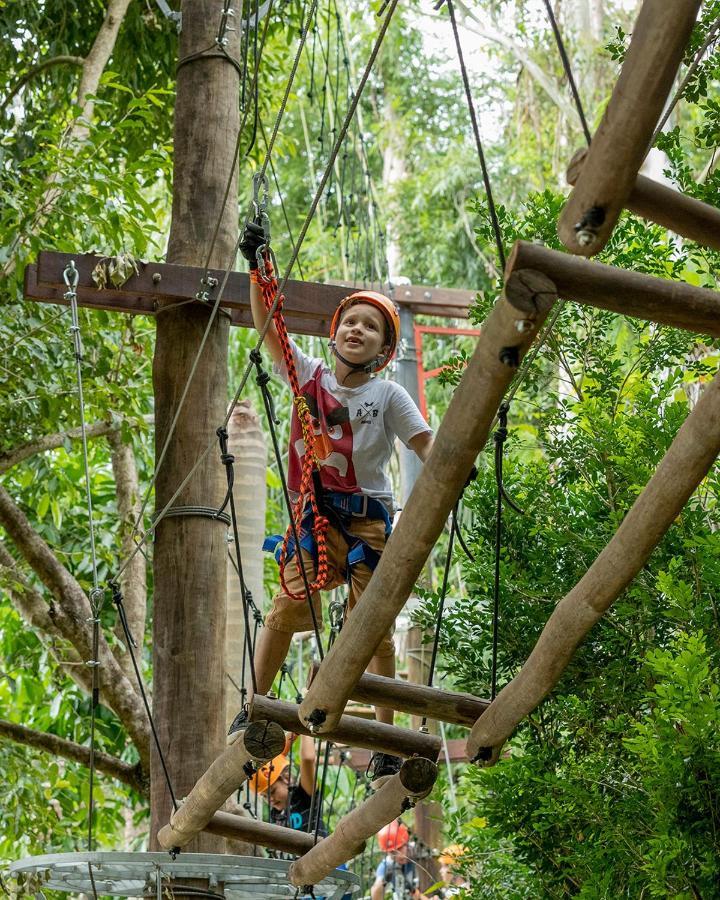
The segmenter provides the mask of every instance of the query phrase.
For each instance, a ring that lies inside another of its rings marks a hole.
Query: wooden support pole
[[[306,854],[292,864],[288,872],[288,879],[293,886],[300,887],[317,884],[335,868],[354,857],[362,844],[399,816],[407,809],[408,801],[413,802],[427,795],[431,790],[437,777],[437,766],[428,759],[415,758],[406,760],[398,774],[394,775],[370,798],[340,819],[331,835],[321,841]]]
[[[334,729],[349,697],[372,657],[376,648],[402,608],[464,485],[475,459],[486,443],[498,407],[522,359],[535,337],[557,295],[553,283],[543,276],[533,277],[519,289],[525,290],[528,312],[520,312],[503,298],[499,299],[482,328],[476,349],[463,375],[436,436],[433,449],[420,474],[369,584],[326,657],[300,708],[300,718],[323,734]]]
[[[679,67],[701,4],[701,0],[644,0],[632,34],[632,39],[618,80],[588,153],[587,162],[559,219],[558,232],[563,243],[573,254],[594,256],[604,248],[630,195]]]
[[[567,299],[630,316],[720,338],[720,293],[709,289],[638,273],[579,258],[524,241],[518,241],[513,248],[507,266],[506,297],[521,310],[526,304],[523,295],[516,287],[526,278],[529,271],[543,273],[556,284],[559,295]]]
[[[522,670],[500,693],[475,725],[467,742],[467,757],[490,766],[496,762],[502,745],[520,721],[534,709],[557,682],[581,641],[638,573],[711,467],[720,451],[720,375],[716,375],[682,426],[650,481],[633,505],[614,536],[579,582],[557,605]]]
[[[437,761],[441,748],[441,742],[438,737],[358,717],[342,715],[332,732],[323,733],[328,740],[336,743],[383,752],[403,757],[420,756]],[[251,721],[269,720],[279,724],[283,729],[297,734],[312,735],[313,733],[300,719],[298,715],[299,707],[295,704],[255,694],[250,705],[249,716]]]
[[[675,233],[709,248],[720,250],[720,209],[679,192],[642,175],[638,175],[626,203],[627,208],[643,218],[662,226]],[[567,172],[567,180],[572,186],[576,183],[587,157],[587,149],[583,148],[575,154]]]
[[[438,689],[424,685],[371,674],[364,674],[352,690],[350,699],[376,706],[387,707],[419,717],[426,717],[431,720],[460,725],[470,728],[489,705],[490,701],[477,698],[469,694]],[[312,680],[319,670],[319,663],[314,662],[311,671]]]
[[[221,811],[214,814],[203,830],[209,833],[235,841],[240,841],[246,844],[255,845],[298,856],[305,854],[315,845],[314,835],[295,829],[273,824]]]
[[[256,721],[241,733],[237,740],[219,756],[197,782],[183,803],[172,813],[169,824],[162,827],[157,834],[157,841],[162,848],[167,849],[184,846],[204,830],[214,815],[239,786],[251,776],[254,767],[264,764],[282,752],[285,742],[285,734],[282,728],[273,722]]]

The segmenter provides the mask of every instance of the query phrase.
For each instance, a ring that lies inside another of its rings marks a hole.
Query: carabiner
[[[68,293],[75,293],[79,280],[79,273],[75,265],[75,261],[72,259],[63,272],[63,278],[65,283],[69,290]]]

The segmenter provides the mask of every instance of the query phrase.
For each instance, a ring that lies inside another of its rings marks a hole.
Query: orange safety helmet
[[[254,776],[248,781],[254,792],[260,794],[265,793],[278,779],[289,765],[288,755],[292,741],[290,737],[287,737],[283,752],[258,769]]]
[[[390,347],[386,354],[380,357],[363,367],[369,372],[378,372],[387,366],[395,354],[400,340],[400,318],[398,309],[392,301],[381,293],[369,290],[359,290],[342,299],[334,314],[330,328],[330,341],[331,349],[337,354],[335,347],[335,336],[343,314],[346,309],[357,303],[368,303],[381,311],[387,323],[390,342]]]
[[[390,852],[398,850],[407,845],[409,841],[409,832],[406,826],[398,820],[396,820],[382,828],[378,834],[378,842],[381,849],[385,852]]]

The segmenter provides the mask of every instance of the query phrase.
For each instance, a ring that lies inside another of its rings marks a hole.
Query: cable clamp
[[[96,660],[89,660],[85,662],[85,665],[90,668],[99,668],[101,665],[100,661]]]

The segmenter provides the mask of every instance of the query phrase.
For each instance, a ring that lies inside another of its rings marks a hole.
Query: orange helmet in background
[[[464,846],[457,844],[451,844],[443,850],[439,856],[439,861],[441,865],[450,866],[456,863],[465,854],[466,850]]]
[[[387,366],[395,354],[400,340],[400,318],[398,308],[390,299],[381,293],[369,290],[359,290],[342,299],[334,314],[330,328],[330,341],[333,352],[337,353],[334,346],[336,333],[344,312],[350,307],[358,303],[368,303],[381,311],[387,323],[387,332],[389,339],[389,349],[385,354],[365,366],[367,371],[376,372],[381,370]]]
[[[390,852],[398,850],[402,848],[408,844],[410,835],[407,827],[398,820],[395,820],[381,829],[378,835],[378,842],[381,849],[385,852]]]

